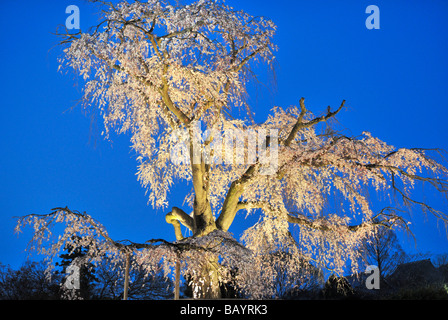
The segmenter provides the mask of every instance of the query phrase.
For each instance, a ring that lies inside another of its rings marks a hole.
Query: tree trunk
[[[210,204],[208,200],[198,202],[196,197],[195,199],[194,208],[194,228],[193,233],[195,237],[199,237],[204,236],[216,230],[217,229],[215,221]]]
[[[193,232],[193,237],[202,237],[207,235],[217,229],[211,207],[208,199],[198,199],[195,196],[194,211],[194,216],[191,218],[180,209],[176,208],[166,215],[166,221],[174,226],[177,241],[184,239],[181,231],[180,221],[186,226],[190,228]],[[211,260],[206,260],[202,262],[202,266],[198,274],[191,279],[192,281],[193,297],[196,299],[220,299],[221,295],[219,279],[219,266],[218,257],[212,257]],[[178,274],[178,262],[176,262],[176,274]],[[178,294],[175,294],[175,298],[177,298]]]
[[[212,260],[205,262],[201,271],[200,278],[196,280],[193,286],[193,297],[196,299],[221,299],[221,293],[219,279],[219,273],[218,268],[219,266],[217,258]]]
[[[208,261],[204,261],[199,278],[194,285],[194,298],[201,299],[220,299],[221,295],[219,281],[219,272],[218,274],[219,264],[217,257]],[[195,200],[194,228],[193,232],[195,237],[205,236],[217,229],[209,201],[207,199],[202,207]]]

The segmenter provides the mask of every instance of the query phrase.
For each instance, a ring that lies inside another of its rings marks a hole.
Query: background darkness
[[[1,100],[0,153],[0,262],[17,268],[26,258],[25,248],[30,236],[29,230],[18,236],[13,233],[15,221],[12,217],[34,213],[48,213],[54,207],[67,206],[73,210],[86,211],[104,224],[113,238],[140,241],[155,238],[174,240],[172,226],[165,223],[165,211],[157,211],[148,206],[145,192],[136,179],[137,164],[127,136],[112,136],[113,142],[102,140],[102,121],[93,121],[79,108],[70,109],[82,95],[72,75],[67,76],[57,72],[57,57],[62,53],[59,47],[51,49],[58,41],[53,33],[58,25],[65,23],[67,6],[73,4],[80,8],[82,30],[86,30],[98,20],[93,7],[82,0],[1,1],[0,5],[0,94]],[[262,70],[259,78],[266,81],[266,86],[250,87],[250,101],[258,121],[264,121],[274,105],[285,107],[298,104],[300,97],[306,97],[307,108],[318,113],[325,111],[327,106],[337,107],[345,98],[349,107],[338,116],[341,125],[348,129],[346,135],[360,135],[364,130],[397,147],[448,148],[446,125],[448,93],[447,26],[448,2],[440,0],[414,1],[359,1],[228,0],[228,4],[254,15],[263,15],[273,20],[279,26],[275,40],[280,49],[277,55],[277,90],[270,84],[269,79]],[[400,234],[401,243],[407,252],[414,251],[440,253],[448,251],[447,234],[430,218],[422,218],[416,209],[412,226],[417,240],[416,244]],[[377,5],[381,11],[381,30],[367,30],[365,8],[371,4]],[[417,195],[439,209],[447,211],[446,201],[429,189],[424,194],[418,187]],[[241,231],[258,218],[240,215],[230,230],[238,238]],[[181,206],[185,190],[179,187],[172,191],[171,205]]]

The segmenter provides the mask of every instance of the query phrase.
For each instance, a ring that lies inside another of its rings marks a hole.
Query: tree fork
[[[211,207],[207,199],[205,208],[206,212],[199,214],[194,214],[194,218],[192,218],[179,208],[174,207],[171,212],[166,215],[166,222],[173,225],[177,241],[184,240],[181,229],[181,223],[190,228],[193,232],[195,237],[204,236],[217,229],[211,210]],[[217,258],[210,261],[205,261],[201,273],[202,286],[198,288],[199,294],[199,298],[204,299],[220,299],[221,295],[219,283],[218,262]],[[179,300],[180,284],[180,258],[178,258],[175,263],[175,282],[174,299]],[[195,210],[196,208],[196,201],[195,203]]]

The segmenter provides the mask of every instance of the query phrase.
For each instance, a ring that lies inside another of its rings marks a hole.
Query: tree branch
[[[245,187],[257,173],[259,168],[259,163],[255,163],[249,167],[243,175],[237,180],[233,181],[228,191],[225,199],[223,205],[221,212],[216,222],[217,227],[223,231],[227,231],[232,223],[236,215],[239,198],[244,191]]]
[[[159,90],[160,93],[163,101],[167,107],[183,124],[188,125],[189,125],[191,121],[173,102],[169,94],[169,87],[168,82],[165,77],[162,80],[162,86]]]
[[[265,49],[264,45],[253,52],[241,61],[234,69],[235,72],[239,72],[248,62],[248,61],[254,57],[260,52]]]
[[[415,204],[420,206],[425,210],[427,210],[437,218],[441,220],[447,225],[448,225],[448,215],[440,211],[433,208],[427,204],[423,202],[418,201],[411,198],[407,195],[401,189],[396,186],[395,179],[395,174],[396,173],[392,172],[392,188],[401,195],[402,198],[405,205],[410,203]]]
[[[391,211],[397,211],[397,208],[385,207],[377,214],[367,221],[357,225],[341,225],[342,227],[346,227],[348,231],[355,232],[360,230],[370,225],[391,228],[395,225],[399,224],[409,232],[409,229],[405,220],[398,215],[395,214],[385,213]],[[325,220],[320,219],[319,223],[316,221],[311,220],[304,215],[296,213],[287,213],[286,216],[287,221],[292,224],[296,224],[308,227],[317,230],[325,232],[334,231],[332,227],[336,227],[336,225],[324,224]],[[237,210],[256,208],[271,211],[278,211],[278,209],[272,207],[268,202],[260,201],[250,201],[248,202],[239,202],[237,206]]]
[[[191,230],[193,230],[194,222],[192,217],[186,213],[181,209],[176,207],[173,207],[171,212],[166,215],[166,219],[167,223],[173,224],[173,222],[178,221],[176,222],[181,223],[186,227]]]
[[[285,146],[289,146],[295,138],[299,131],[303,129],[311,127],[319,123],[324,122],[334,117],[341,111],[345,104],[345,99],[337,110],[333,112],[329,109],[326,115],[319,117],[307,122],[303,122],[303,119],[307,112],[304,101],[306,100],[302,97],[300,101],[301,112],[297,121],[292,130],[288,136],[286,140],[282,141]]]
[[[117,250],[125,253],[133,250],[146,249],[153,249],[162,245],[180,251],[188,251],[193,250],[206,252],[213,251],[213,248],[197,245],[189,242],[188,239],[181,239],[174,243],[161,239],[153,239],[149,240],[144,243],[135,243],[128,240],[116,241],[111,238],[103,226],[86,213],[81,213],[77,211],[73,211],[68,208],[57,207],[53,209],[51,213],[47,214],[32,214],[19,217],[14,217],[19,220],[17,229],[21,223],[22,225],[29,218],[37,218],[43,222],[47,219],[51,219],[42,227],[48,229],[51,223],[55,222],[54,219],[61,211],[66,216],[74,216],[88,223],[90,230],[95,230],[98,236],[104,238],[107,243]],[[176,222],[183,221],[187,223],[193,220],[188,215],[179,208],[173,208],[173,216],[177,217],[181,220],[175,220]],[[37,230],[37,234],[35,233],[32,240],[39,242],[40,247],[44,230]],[[220,234],[218,238],[225,240]],[[170,223],[173,221],[171,218]]]

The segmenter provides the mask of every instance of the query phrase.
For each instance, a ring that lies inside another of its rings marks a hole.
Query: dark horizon
[[[171,225],[164,222],[167,211],[151,209],[144,190],[136,179],[137,163],[127,135],[111,135],[112,142],[103,140],[101,119],[91,121],[90,115],[79,107],[72,108],[81,96],[80,87],[74,86],[76,77],[57,72],[61,48],[56,46],[58,39],[52,34],[67,18],[66,7],[73,4],[79,6],[83,31],[97,22],[94,7],[84,1],[76,0],[48,1],[3,1],[0,5],[0,39],[3,44],[0,57],[3,62],[1,83],[3,102],[0,150],[1,186],[0,262],[18,268],[26,259],[25,249],[31,234],[28,229],[18,236],[14,234],[15,216],[49,213],[53,207],[66,207],[88,213],[103,224],[114,239],[129,239],[140,242],[156,238],[175,240]],[[260,122],[266,119],[272,107],[298,105],[300,97],[306,97],[309,109],[317,113],[324,112],[329,104],[335,109],[345,98],[349,107],[336,118],[347,131],[347,135],[359,136],[365,130],[394,146],[448,149],[448,133],[446,129],[448,90],[448,27],[446,23],[448,3],[440,1],[374,1],[381,11],[380,30],[368,30],[364,24],[368,16],[364,11],[371,2],[351,0],[342,2],[277,0],[274,7],[268,0],[227,0],[227,4],[252,14],[267,16],[279,26],[274,41],[278,46],[275,90],[269,84],[270,76],[259,70],[267,86],[250,87],[250,103],[255,113],[255,120]],[[405,252],[448,253],[448,233],[429,213],[426,218],[416,206],[411,226],[417,241],[416,249],[411,239],[400,233],[399,238]],[[448,212],[446,198],[418,185],[415,194],[442,211]],[[250,216],[245,221],[244,214],[237,216],[238,223],[229,230],[238,238],[243,229],[258,217]],[[182,207],[185,188],[177,187],[171,192],[170,205]]]

